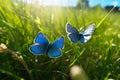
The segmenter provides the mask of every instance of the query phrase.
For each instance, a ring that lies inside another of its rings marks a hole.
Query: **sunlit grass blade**
[[[15,75],[17,74],[13,74],[13,72],[9,72],[8,70],[0,69],[0,72],[4,74],[8,75],[18,80],[25,80],[25,79],[20,77],[20,76]]]
[[[78,59],[84,52],[86,48],[84,48],[79,54],[77,57],[77,58],[74,59],[69,66],[69,67],[73,66]]]
[[[96,29],[99,28],[99,27],[102,23],[110,14],[114,9],[116,7],[113,7],[104,17],[100,20],[96,26]]]

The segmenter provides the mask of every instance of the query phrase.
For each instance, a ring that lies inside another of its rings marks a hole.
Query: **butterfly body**
[[[68,34],[67,35],[70,41],[75,42],[73,43],[77,43],[79,40],[81,43],[85,43],[91,38],[91,34],[92,35],[94,31],[94,26],[96,25],[93,24],[84,31],[82,32],[78,32],[78,30],[71,25],[70,24],[66,24],[66,31]]]
[[[38,34],[34,41],[35,45],[34,43],[31,47],[30,45],[30,50],[33,54],[37,55],[41,55],[46,54],[51,58],[54,58],[62,56],[61,48],[62,49],[64,45],[64,39],[65,38],[61,37],[53,42],[54,43],[49,43],[49,42],[45,36],[46,35],[41,34],[43,33],[38,33]]]

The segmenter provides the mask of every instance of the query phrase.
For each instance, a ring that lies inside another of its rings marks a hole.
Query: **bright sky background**
[[[78,1],[79,0],[36,0],[38,1],[40,5],[46,5],[44,6],[49,5],[55,5],[62,6],[60,5],[65,6],[76,6]],[[89,2],[89,6],[92,7],[93,7],[99,4],[100,5],[103,7],[107,5],[111,5],[115,4],[113,3],[118,4],[116,5],[120,7],[120,0],[88,0]],[[36,1],[34,0],[20,0],[18,1],[28,2],[32,3],[30,2],[34,3]]]
[[[103,7],[107,5],[112,5],[115,4],[113,3],[118,4],[116,5],[120,7],[120,0],[89,0],[89,5],[92,7],[98,4],[99,4]]]

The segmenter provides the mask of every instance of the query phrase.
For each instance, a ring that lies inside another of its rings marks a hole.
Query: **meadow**
[[[4,0],[0,0],[0,44],[2,43],[5,45],[0,45],[0,79],[3,80],[70,80],[71,76],[70,74],[70,70],[72,66],[77,65],[82,66],[86,74],[89,78],[91,80],[110,80],[108,79],[116,80],[120,80],[120,13],[107,11],[99,7],[97,7],[90,9],[82,7],[82,9],[78,8],[62,7],[55,7],[53,6],[49,7],[43,6],[39,6],[35,4],[14,3],[10,0],[8,1]],[[65,40],[64,44],[64,48],[62,50],[63,55],[61,57],[52,59],[50,58],[46,55],[36,56],[38,55],[33,55],[29,50],[30,45],[34,44],[34,40],[38,32],[42,32],[48,38],[50,42],[52,42],[57,39],[61,36],[63,36]],[[82,31],[88,27],[90,25],[94,23],[96,28],[94,33],[92,37],[88,42],[84,44],[79,43],[72,43],[72,42],[68,40],[66,30],[65,32],[66,23],[72,24],[77,30]]]

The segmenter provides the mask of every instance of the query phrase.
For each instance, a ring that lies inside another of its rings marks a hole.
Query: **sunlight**
[[[112,3],[114,6],[115,8],[117,6],[119,2],[117,1],[116,1]]]
[[[76,6],[77,5],[77,1],[79,0],[41,0],[39,1],[40,5],[49,6],[49,5],[52,6]]]
[[[61,5],[61,1],[59,0],[41,0],[40,3],[40,5],[47,5],[45,6],[52,5]]]
[[[77,1],[79,0],[18,0],[26,3],[37,4],[44,6],[76,6],[77,5]]]

